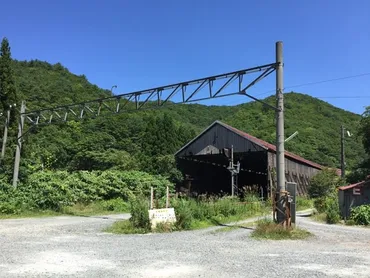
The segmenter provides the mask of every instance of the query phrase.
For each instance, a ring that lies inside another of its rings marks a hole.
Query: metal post
[[[5,151],[7,139],[8,130],[10,119],[10,110],[8,110],[7,113],[7,117],[6,117],[4,130],[2,146],[1,155],[1,161],[2,163],[5,156]]]
[[[277,219],[278,223],[282,223],[285,219],[285,212],[284,214],[285,207],[283,195],[286,190],[285,181],[285,159],[284,152],[285,154],[284,141],[284,111],[283,88],[283,45],[281,41],[276,43],[276,105],[278,109],[276,112],[276,159],[277,181],[277,193],[279,198],[277,206],[278,210],[277,215]]]
[[[234,162],[233,149],[233,144],[231,147],[231,160],[230,164],[231,170],[231,196],[234,197],[234,174],[233,169],[234,171],[234,165],[233,160]]]
[[[343,125],[341,125],[341,177],[344,178],[345,176],[345,145],[344,147],[345,141],[345,130]]]
[[[25,103],[23,100],[22,103],[20,113],[20,118],[18,127],[18,131],[17,144],[16,151],[14,168],[13,177],[13,187],[17,187],[18,178],[19,174],[19,170],[21,151],[22,142],[23,138],[22,137],[23,133],[24,121],[25,115],[24,117],[25,109]]]

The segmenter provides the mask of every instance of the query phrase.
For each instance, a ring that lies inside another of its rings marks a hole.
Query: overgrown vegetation
[[[296,211],[310,209],[314,207],[313,200],[313,199],[302,196],[297,196],[296,199]]]
[[[329,224],[333,224],[339,222],[340,218],[340,214],[338,201],[337,190],[338,187],[345,184],[345,181],[338,176],[334,170],[324,169],[313,177],[310,182],[309,191],[309,196],[314,199],[314,206],[319,214],[325,213],[326,217],[326,222]]]
[[[278,224],[273,221],[269,219],[264,219],[259,221],[258,221],[254,231],[252,233],[252,237],[259,239],[283,240],[288,240],[286,239],[295,240],[305,239],[313,235],[311,233],[303,229],[297,227],[293,228],[287,228],[282,225]]]
[[[168,185],[172,191],[173,186],[166,178],[159,176],[154,176],[145,172],[133,171],[126,171],[109,170],[105,171],[82,171],[70,173],[66,171],[44,171],[35,173],[29,176],[27,182],[21,183],[17,190],[5,183],[0,183],[0,214],[20,214],[28,211],[51,210],[59,212],[66,212],[73,213],[80,204],[88,208],[92,202],[101,201],[95,204],[95,208],[99,204],[98,212],[103,210],[110,211],[127,210],[124,203],[135,196],[140,195],[147,195],[150,191],[150,187],[154,187],[158,196],[163,196]]]
[[[95,201],[88,203],[77,203],[71,206],[63,207],[61,211],[63,214],[67,214],[79,216],[86,216],[117,213],[127,212],[129,211],[129,207],[127,202],[120,198],[115,199]]]
[[[155,232],[168,232],[177,230],[186,230],[202,228],[213,225],[223,224],[227,222],[246,219],[253,216],[262,215],[268,211],[268,208],[254,196],[249,196],[244,199],[248,201],[241,202],[239,199],[229,197],[217,198],[218,197],[208,198],[201,198],[197,200],[184,198],[173,198],[170,203],[175,210],[177,220],[175,224],[171,224],[165,223],[157,226],[155,230],[151,230],[148,214],[148,200],[144,198],[133,198],[130,212],[133,214],[130,220],[120,221],[107,229],[107,231],[117,233],[145,233],[150,231]]]
[[[351,220],[353,220],[355,224],[360,225],[370,225],[370,205],[363,205],[361,206],[355,207],[351,209]]]

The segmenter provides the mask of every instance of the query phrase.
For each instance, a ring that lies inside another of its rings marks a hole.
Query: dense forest
[[[28,174],[41,169],[60,170],[100,170],[113,169],[130,170],[134,169],[158,173],[168,172],[174,162],[171,155],[185,143],[214,121],[219,120],[274,144],[275,134],[274,112],[263,107],[260,103],[252,102],[235,106],[207,106],[196,104],[176,105],[157,110],[139,111],[80,121],[71,121],[64,124],[37,127],[28,132],[24,139],[21,168],[21,179],[26,178]],[[342,110],[325,102],[303,94],[291,92],[285,94],[285,125],[286,137],[298,130],[299,135],[286,144],[286,149],[325,166],[339,167],[340,149],[340,124],[350,127],[352,133],[356,134],[360,119],[359,115]],[[59,63],[54,65],[37,60],[27,61],[18,61],[12,60],[18,102],[25,99],[28,109],[48,107],[94,99],[111,95],[110,91],[102,89],[88,82],[87,77],[74,75]],[[364,156],[364,149],[359,136],[346,139],[346,150],[347,166],[350,168],[358,164]],[[5,171],[11,173],[11,162],[14,145],[8,148]],[[275,100],[272,95],[264,100],[272,105]]]

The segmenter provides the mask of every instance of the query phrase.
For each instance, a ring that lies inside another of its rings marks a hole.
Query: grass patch
[[[117,234],[144,234],[148,232],[148,230],[141,228],[135,228],[130,220],[121,220],[123,221],[118,221],[114,223],[110,226],[103,230],[105,232]]]
[[[252,233],[252,237],[259,239],[280,240],[300,240],[305,239],[313,235],[306,230],[298,228],[290,228],[286,229],[281,225],[275,223],[271,220],[265,219],[258,222],[257,225]]]
[[[326,213],[316,213],[312,215],[311,218],[316,221],[318,222],[325,223],[326,223],[326,219],[327,219]]]
[[[72,206],[65,207],[62,209],[62,213],[70,215],[81,216],[88,216],[97,215],[110,214],[128,212],[128,204],[121,199],[113,199],[111,200],[105,200],[97,201],[90,203],[86,204],[82,203],[78,203]]]
[[[314,207],[314,203],[313,199],[310,199],[306,197],[302,197],[298,196],[296,198],[296,209],[297,211],[309,209]]]
[[[34,218],[47,217],[58,216],[62,215],[62,213],[53,211],[51,210],[45,210],[41,211],[26,211],[15,214],[0,214],[0,219],[8,219],[27,218]]]
[[[260,202],[258,198],[251,196],[247,196],[245,200],[240,200],[236,198],[225,197],[221,198],[216,197],[195,199],[179,198],[175,198],[171,199],[171,205],[175,210],[177,223],[169,225],[165,224],[161,225],[154,230],[150,228],[148,209],[148,201],[144,198],[133,198],[130,202],[130,212],[132,216],[130,219],[131,224],[117,224],[111,229],[106,230],[115,233],[136,233],[135,228],[139,228],[140,232],[144,231],[151,232],[167,232],[185,230],[193,230],[206,228],[212,226],[223,225],[227,223],[245,220],[251,217],[264,215],[271,210],[266,204]]]

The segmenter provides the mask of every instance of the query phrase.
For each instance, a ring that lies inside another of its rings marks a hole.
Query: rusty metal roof
[[[353,188],[358,186],[362,186],[366,184],[367,183],[369,183],[370,185],[370,175],[368,176],[367,176],[366,180],[353,184],[348,185],[344,186],[338,187],[339,190],[345,190]]]
[[[176,153],[175,155],[181,152],[182,150],[195,141],[203,134],[207,132],[211,127],[217,124],[218,124],[237,134],[242,137],[256,144],[262,148],[272,152],[276,152],[276,146],[272,144],[251,135],[247,133],[237,129],[220,121],[215,121],[200,134],[192,140],[177,152]],[[321,165],[303,158],[293,153],[286,151],[285,152],[285,157],[295,160],[308,165],[314,168],[320,169],[320,170],[324,168],[325,167]]]
[[[250,140],[259,145],[269,150],[270,151],[276,152],[276,146],[272,144],[260,139],[253,136],[247,133],[230,126],[221,122],[217,121],[220,124],[230,129],[249,140]],[[290,158],[301,162],[311,166],[315,168],[322,169],[325,167],[323,166],[303,158],[293,153],[286,151],[285,152],[285,156]]]

